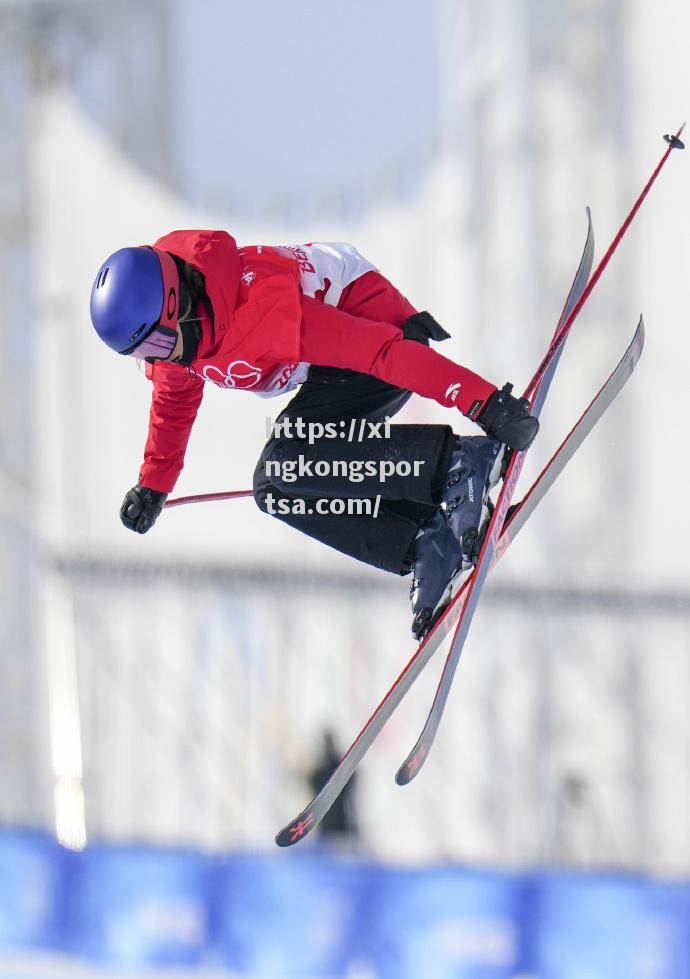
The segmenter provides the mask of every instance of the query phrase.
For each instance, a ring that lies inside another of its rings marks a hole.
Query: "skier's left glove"
[[[146,533],[154,524],[162,510],[168,493],[159,492],[138,484],[127,492],[120,510],[120,519],[125,527],[140,534]]]
[[[512,384],[506,384],[502,389],[494,391],[487,400],[475,420],[488,436],[506,444],[511,448],[518,450],[526,450],[534,439],[539,429],[538,419],[530,416],[528,400],[522,398],[518,399],[511,394]]]

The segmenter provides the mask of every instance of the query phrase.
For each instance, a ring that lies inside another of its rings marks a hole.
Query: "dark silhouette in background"
[[[337,800],[323,818],[317,830],[323,838],[332,841],[353,843],[358,839],[359,833],[355,801],[355,784],[357,776],[354,774]],[[333,733],[326,729],[323,734],[321,750],[315,761],[314,766],[308,774],[308,781],[314,794],[320,791],[340,761],[342,754],[337,747]]]

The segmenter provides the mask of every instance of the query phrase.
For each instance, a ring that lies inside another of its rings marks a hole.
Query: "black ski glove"
[[[403,335],[405,339],[418,341],[429,347],[429,340],[440,341],[450,338],[450,334],[441,327],[429,312],[424,311],[413,314],[403,322],[402,327]]]
[[[501,389],[493,392],[475,420],[488,436],[506,444],[511,448],[518,450],[527,449],[534,439],[539,429],[539,421],[529,414],[529,402],[523,398],[517,399],[511,393],[513,385],[507,384]]]
[[[137,484],[127,492],[120,510],[120,519],[125,527],[140,534],[144,534],[153,526],[163,507],[168,494],[153,490],[147,487]]]

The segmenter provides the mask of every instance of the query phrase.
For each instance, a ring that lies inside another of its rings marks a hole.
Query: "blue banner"
[[[512,874],[449,866],[408,869],[375,864],[314,848],[263,855],[238,855],[218,858],[187,851],[136,847],[92,846],[77,855],[39,833],[0,833],[0,953],[23,950],[67,953],[95,965],[191,968],[207,966],[256,979],[341,979],[361,968],[379,979],[511,979],[518,975],[550,979],[673,979],[690,974],[690,883],[662,882],[643,877],[564,873]]]
[[[381,979],[417,979],[426,975],[439,979],[511,979],[522,959],[519,917],[523,886],[519,878],[502,874],[445,867],[435,869],[389,870],[381,874],[377,896],[370,917],[372,951],[371,960]]]
[[[66,916],[68,907],[70,876],[70,854],[48,837],[38,833],[25,832],[7,833],[0,833],[0,949],[49,949],[60,950],[69,937],[69,920]]]
[[[539,877],[534,881],[528,917],[530,970],[541,979],[578,979],[583,976],[610,979],[670,979],[690,974],[690,886],[658,883],[642,878],[619,876],[561,875]]]
[[[365,913],[370,873],[361,863],[314,852],[291,854],[283,851],[273,856],[235,857],[218,877],[216,892],[218,914],[216,935],[223,962],[234,971],[258,977],[344,977],[351,963],[361,956],[362,942],[367,933],[368,923]]]
[[[208,890],[209,860],[193,852],[133,847],[94,846],[79,857],[79,869],[74,878],[74,905],[81,910],[74,920],[72,944],[77,954],[107,962],[130,965],[136,964],[190,966],[200,963],[209,950],[210,939],[209,924],[214,895]]]

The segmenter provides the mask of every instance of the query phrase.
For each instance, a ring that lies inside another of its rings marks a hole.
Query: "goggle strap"
[[[176,328],[179,314],[179,275],[174,259],[166,252],[154,247],[153,250],[160,261],[163,280],[163,306],[159,322],[162,327]]]

